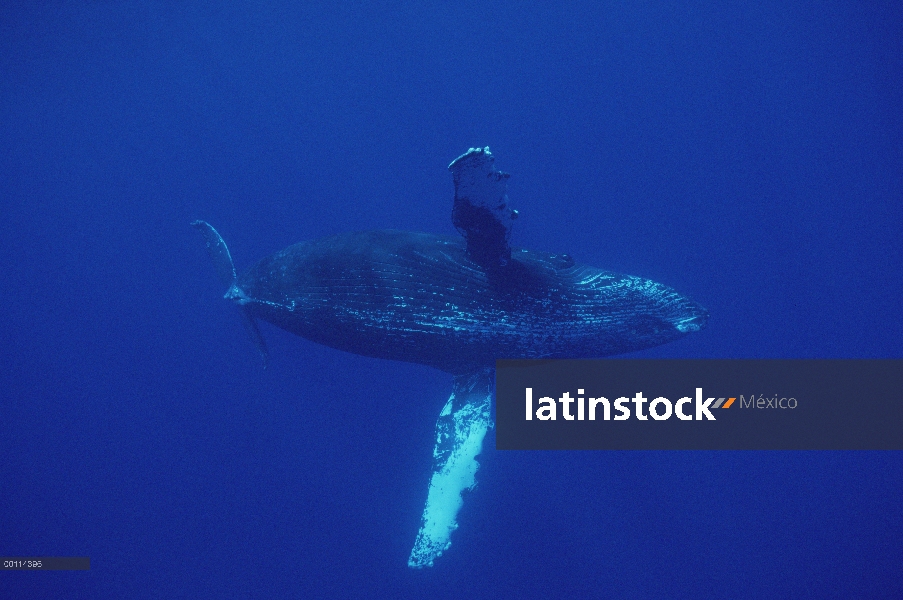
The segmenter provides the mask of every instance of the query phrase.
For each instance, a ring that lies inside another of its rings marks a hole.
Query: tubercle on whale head
[[[709,317],[708,310],[692,299],[677,292],[671,288],[660,284],[651,284],[654,290],[653,295],[657,297],[658,310],[661,317],[678,333],[685,334],[700,331],[705,328]]]
[[[708,310],[691,299],[681,296],[681,301],[675,312],[671,320],[675,329],[680,332],[685,334],[700,331],[706,327],[709,316]]]

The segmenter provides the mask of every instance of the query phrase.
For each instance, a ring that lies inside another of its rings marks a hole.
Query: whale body
[[[461,237],[388,230],[351,233],[296,244],[263,259],[239,276],[225,242],[211,225],[201,220],[192,223],[203,235],[210,256],[227,291],[224,297],[236,303],[266,367],[268,354],[256,320],[264,320],[291,333],[334,348],[366,356],[423,364],[454,374],[454,388],[437,419],[433,466],[425,507],[408,565],[416,569],[429,566],[450,547],[463,492],[473,488],[483,439],[492,426],[491,405],[495,360],[505,358],[595,358],[662,345],[704,327],[709,315],[704,308],[670,288],[650,280],[577,264],[570,256],[509,247],[510,230],[517,213],[508,206],[506,174],[495,170],[489,148],[472,148],[448,166],[454,175],[455,193],[452,217]]]
[[[388,230],[351,233],[297,244],[262,260],[238,278],[226,294],[256,317],[312,341],[360,355],[424,364],[457,375],[493,364],[498,358],[584,358],[609,356],[660,345],[702,328],[708,315],[702,307],[665,286],[649,280],[576,264],[570,257],[514,248],[506,270],[494,275],[469,258],[462,238]]]

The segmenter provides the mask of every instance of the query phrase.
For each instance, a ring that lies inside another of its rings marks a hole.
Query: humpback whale
[[[452,220],[461,237],[390,230],[349,233],[296,244],[261,260],[240,276],[235,269],[228,248],[216,230],[203,220],[192,223],[203,234],[210,256],[227,291],[224,297],[238,304],[246,327],[267,366],[268,351],[257,324],[258,318],[309,340],[356,354],[424,364],[452,374],[454,390],[438,416],[433,466],[424,511],[408,564],[415,569],[430,566],[450,545],[464,491],[473,488],[483,439],[492,426],[490,411],[496,358],[597,358],[653,347],[704,328],[708,315],[704,308],[670,288],[649,280],[578,264],[570,256],[510,247],[510,231],[518,212],[510,208],[507,195],[507,174],[497,170],[489,147],[472,148],[450,164],[455,188]]]

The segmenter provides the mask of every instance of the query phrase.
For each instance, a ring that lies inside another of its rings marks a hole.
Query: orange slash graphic
[[[728,399],[721,408],[723,408],[725,409],[730,407],[735,400],[735,399],[737,399],[732,397]]]

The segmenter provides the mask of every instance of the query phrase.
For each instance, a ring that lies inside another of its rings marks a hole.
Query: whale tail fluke
[[[426,503],[417,537],[408,562],[410,568],[433,566],[435,559],[451,546],[450,535],[457,527],[456,517],[463,503],[462,493],[476,486],[475,475],[479,465],[475,458],[481,452],[483,439],[491,426],[490,407],[492,395],[492,368],[484,368],[455,378],[453,392],[440,414],[436,427],[436,440],[433,469]]]
[[[466,240],[468,256],[490,273],[502,272],[511,261],[510,234],[513,222],[518,217],[518,211],[511,209],[508,204],[507,187],[508,173],[498,171],[493,164],[495,160],[488,147],[482,148],[471,148],[452,162],[448,168],[452,172],[455,192],[452,216],[453,224]]]
[[[233,298],[237,275],[228,247],[220,235],[213,226],[203,220],[196,220],[190,224],[200,231],[205,241],[208,254],[223,285],[227,287],[226,298]],[[246,330],[261,356],[264,369],[268,367],[269,357],[266,345],[256,321],[249,311],[248,307],[240,305],[242,320]]]

